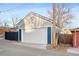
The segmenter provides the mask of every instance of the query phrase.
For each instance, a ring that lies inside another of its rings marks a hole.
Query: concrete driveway
[[[19,42],[5,40],[3,39],[4,40],[0,40],[0,56],[66,56],[73,55],[77,56],[75,54],[61,53],[55,52],[55,50],[51,50],[41,49],[33,47],[28,46],[26,45],[27,46],[21,45],[17,45],[18,43]],[[17,44],[15,44],[16,42]]]

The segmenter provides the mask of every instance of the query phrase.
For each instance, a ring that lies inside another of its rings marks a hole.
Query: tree
[[[0,27],[3,27],[3,21],[4,20],[0,19]]]
[[[17,18],[12,18],[13,28],[17,27],[16,26]]]
[[[47,12],[51,15],[49,16],[53,18],[50,18],[54,20],[52,20],[53,28],[53,47],[56,48],[56,25],[60,28],[61,32],[63,28],[64,29],[69,22],[72,17],[72,14],[70,13],[70,9],[67,5],[66,7],[65,4],[57,4],[55,3],[54,2],[52,11]],[[51,14],[51,12],[52,12],[52,13]],[[53,15],[53,16],[52,17],[52,15]]]
[[[54,19],[52,21],[52,23],[55,18],[56,20],[57,27],[58,26],[62,28],[65,28],[67,25],[67,23],[68,25],[73,17],[71,11],[70,13],[71,9],[71,8],[67,6],[64,5],[66,4],[62,4],[58,3],[59,4],[55,3],[53,5],[53,9],[50,11],[48,11],[49,16],[50,14],[49,18]]]
[[[9,26],[9,24],[7,20],[4,20],[3,23],[3,27],[4,27],[8,28]]]

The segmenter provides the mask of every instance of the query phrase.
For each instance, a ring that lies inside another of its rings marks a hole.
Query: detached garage
[[[26,16],[21,20],[21,21],[17,23],[17,26],[18,30],[21,29],[21,42],[31,43],[42,44],[51,44],[52,42],[52,35],[53,37],[52,32],[52,28],[51,30],[52,26],[51,19],[48,18],[39,14],[32,12],[31,12]]]

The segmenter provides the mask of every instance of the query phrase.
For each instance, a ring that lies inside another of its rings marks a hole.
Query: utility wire
[[[22,5],[9,9],[1,11],[0,12],[1,13],[3,13],[11,11],[19,8],[24,6],[25,5]]]

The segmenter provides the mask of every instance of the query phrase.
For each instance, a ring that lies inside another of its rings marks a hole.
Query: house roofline
[[[25,17],[30,16],[28,15],[32,14],[41,18],[44,20],[49,21],[47,22],[53,23],[53,20],[47,17],[41,15],[37,13],[30,11],[32,12],[30,12],[21,20],[17,22],[17,24],[16,25],[20,23],[20,22],[24,20],[23,19],[25,19]],[[59,28],[60,28],[57,24],[55,25]]]

